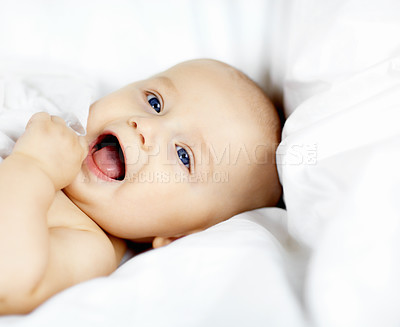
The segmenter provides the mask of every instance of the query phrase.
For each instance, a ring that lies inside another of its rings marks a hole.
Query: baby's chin
[[[67,186],[63,189],[62,190],[65,195],[76,205],[77,205],[75,196],[74,196],[76,192],[75,191],[74,183],[71,184]]]

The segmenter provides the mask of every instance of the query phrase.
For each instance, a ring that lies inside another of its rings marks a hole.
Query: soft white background
[[[0,324],[21,326],[113,324],[136,324],[142,326],[245,326],[369,326],[399,326],[400,262],[399,252],[400,228],[399,188],[400,142],[398,123],[400,119],[400,2],[396,0],[242,0],[55,1],[0,0],[0,75],[5,71],[31,72],[61,76],[67,72],[88,81],[98,97],[134,80],[144,78],[180,61],[200,57],[210,57],[232,63],[258,82],[278,103],[282,101],[288,118],[278,153],[280,178],[284,188],[287,210],[267,209],[243,214],[211,229],[131,260],[110,278],[91,281],[60,294],[26,318],[0,318]]]
[[[0,48],[2,57],[13,59],[22,58],[35,62],[58,66],[62,64],[67,69],[84,73],[99,83],[103,94],[130,82],[147,77],[181,61],[201,57],[220,59],[243,69],[259,82],[265,84],[270,50],[268,38],[272,27],[271,12],[276,3],[263,0],[238,1],[222,0],[204,0],[200,1],[182,0],[163,1],[95,0],[83,1],[77,0],[65,1],[37,0],[33,1],[21,0],[1,0],[0,5]]]

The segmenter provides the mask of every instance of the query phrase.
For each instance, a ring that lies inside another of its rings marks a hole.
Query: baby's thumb
[[[83,136],[78,136],[79,142],[83,150],[83,154],[82,159],[83,160],[87,157],[89,150],[89,146],[87,141],[85,137]]]

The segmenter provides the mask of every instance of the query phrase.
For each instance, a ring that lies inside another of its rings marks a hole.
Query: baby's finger
[[[50,115],[48,113],[44,112],[38,112],[34,114],[33,114],[29,120],[26,126],[27,129],[28,127],[28,126],[37,121],[45,121],[50,119]]]

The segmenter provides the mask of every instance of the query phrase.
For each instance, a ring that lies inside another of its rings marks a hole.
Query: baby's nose
[[[157,138],[160,132],[160,127],[158,123],[154,121],[155,120],[150,118],[136,117],[132,117],[129,121],[129,125],[133,127],[136,131],[139,138],[140,144],[145,148],[150,148],[157,144]]]
[[[145,141],[146,141],[142,133],[140,133],[139,129],[138,131],[138,126],[137,122],[132,119],[129,123],[133,128],[137,130],[139,137],[139,139],[142,145],[145,145]]]

